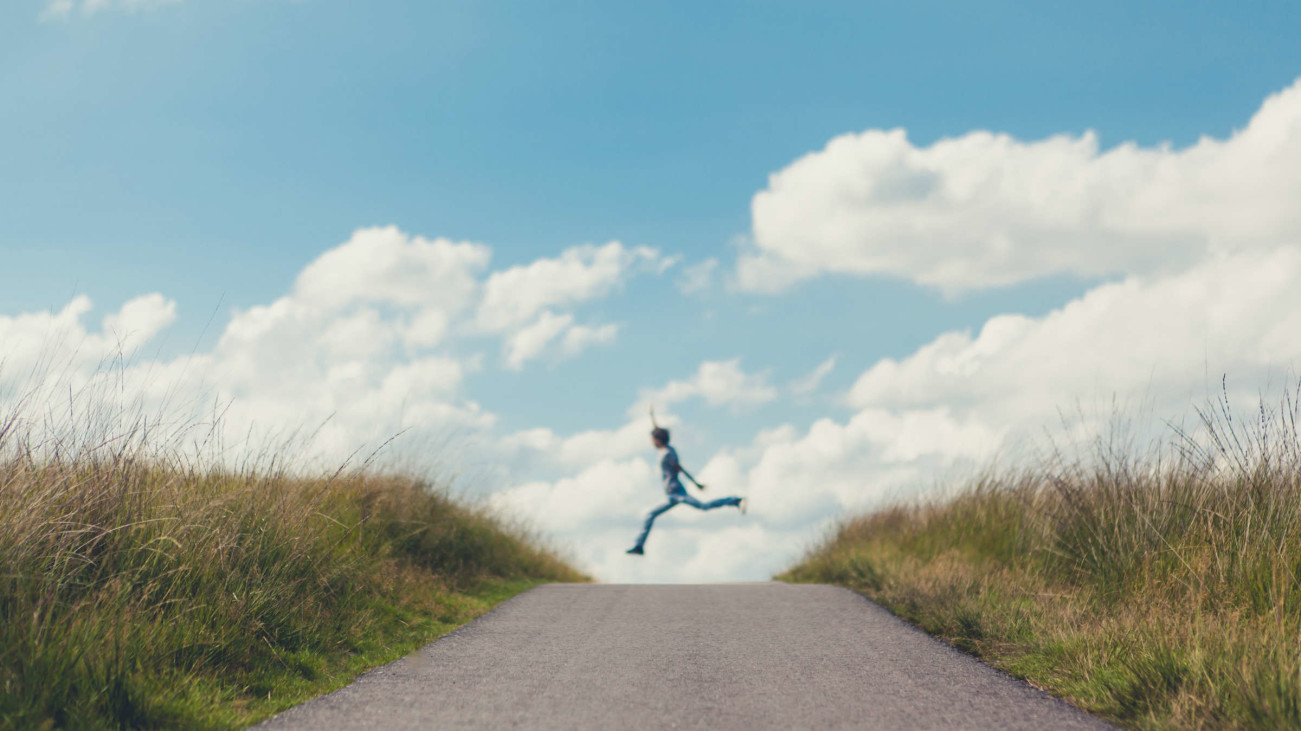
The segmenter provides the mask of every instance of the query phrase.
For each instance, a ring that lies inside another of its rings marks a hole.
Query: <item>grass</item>
[[[165,728],[236,729],[345,684],[365,669],[401,657],[523,589],[544,581],[585,581],[584,577],[520,532],[410,476],[348,472],[319,477],[300,477],[283,470],[197,468],[134,448],[37,449],[15,435],[17,419],[0,426],[0,728]]]
[[[1079,460],[1050,459],[1023,469],[990,469],[944,499],[894,507],[848,521],[779,579],[833,583],[856,589],[927,631],[1085,709],[1133,729],[1301,729],[1301,466],[1293,399],[1274,412],[1262,408],[1247,425],[1236,420],[1225,399],[1200,412],[1203,428],[1195,437],[1177,430],[1163,445],[1144,451],[1122,441],[1100,443],[1095,455]]]

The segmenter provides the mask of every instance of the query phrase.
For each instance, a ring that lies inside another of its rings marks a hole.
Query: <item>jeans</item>
[[[686,493],[685,489],[672,490],[667,493],[668,502],[652,510],[646,518],[643,529],[636,541],[636,548],[643,548],[656,518],[679,504],[684,503],[700,510],[709,510],[726,506],[738,506],[742,499],[738,497],[726,497],[703,503]]]

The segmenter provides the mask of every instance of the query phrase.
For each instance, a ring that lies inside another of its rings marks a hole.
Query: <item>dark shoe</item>
[[[636,546],[626,551],[627,554],[636,555],[644,555],[644,549],[640,546]]]

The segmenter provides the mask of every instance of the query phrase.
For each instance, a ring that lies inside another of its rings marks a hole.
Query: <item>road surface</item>
[[[923,634],[857,594],[832,586],[763,583],[695,586],[546,585],[521,594],[481,618],[408,657],[368,673],[347,687],[289,710],[255,728],[264,731],[350,729],[1110,729],[1108,725]]]

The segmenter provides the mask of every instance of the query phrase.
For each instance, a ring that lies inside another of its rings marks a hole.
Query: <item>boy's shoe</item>
[[[748,498],[742,497],[738,505],[741,514],[746,514],[748,506]]]
[[[627,554],[638,555],[644,555],[644,549],[640,546],[635,546],[626,551]]]

